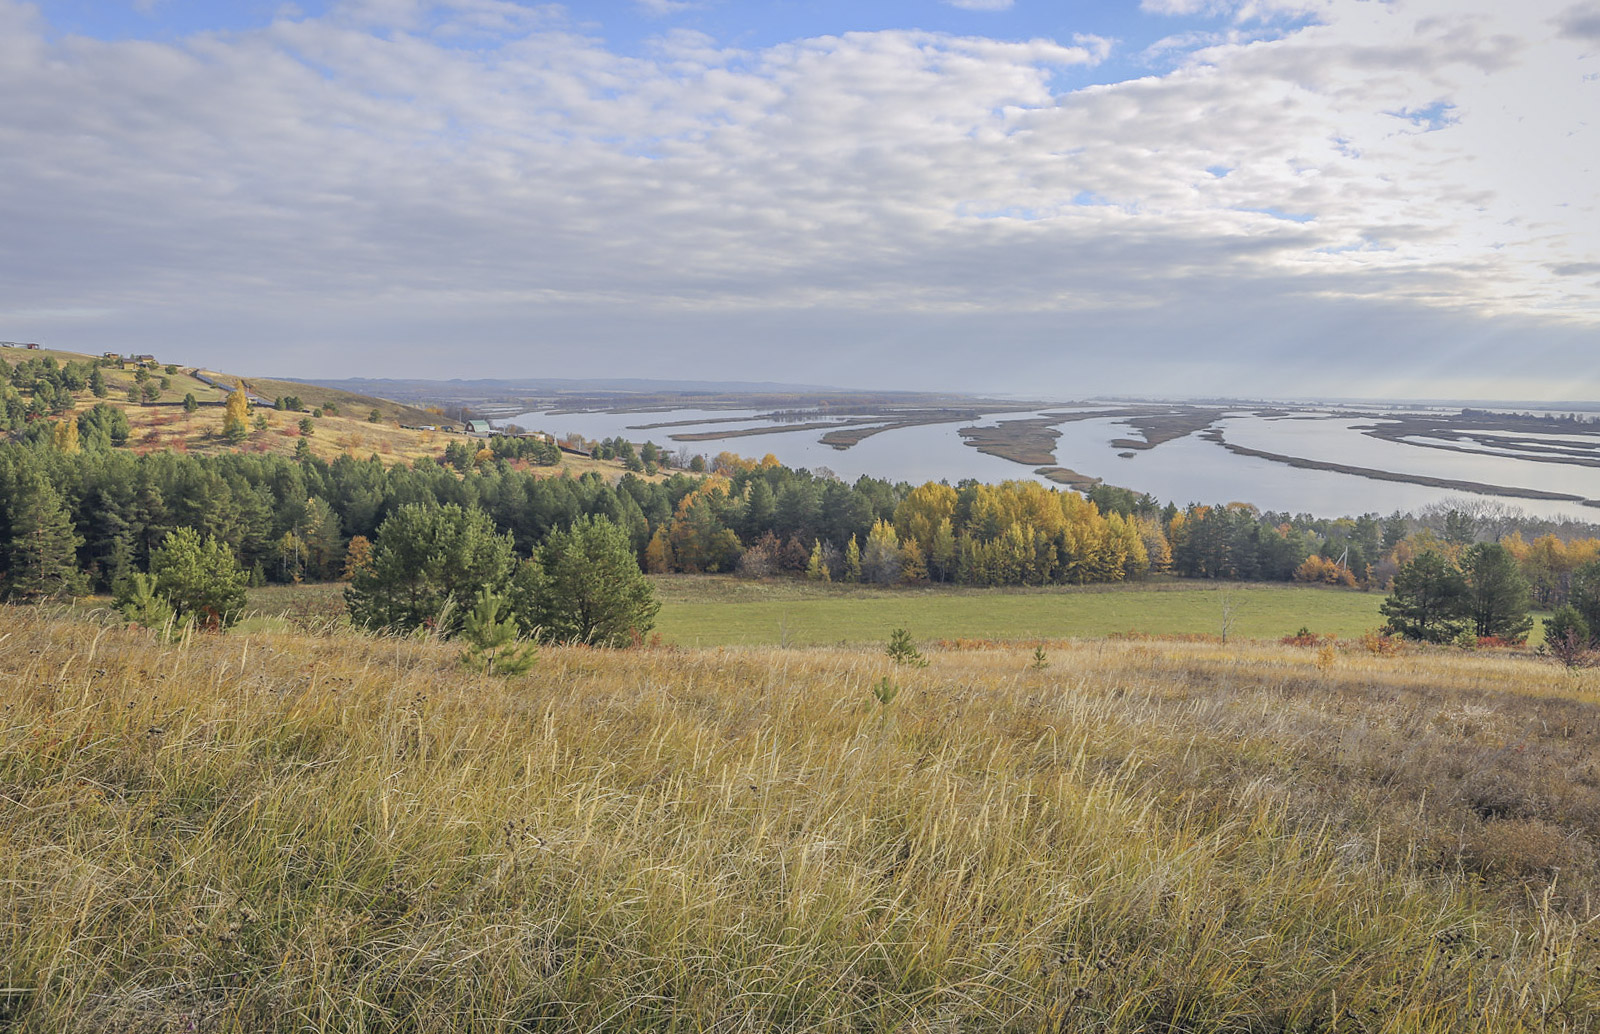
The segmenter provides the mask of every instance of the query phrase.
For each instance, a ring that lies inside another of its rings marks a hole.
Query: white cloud
[[[668,33],[646,57],[624,57],[572,29],[555,10],[491,1],[352,0],[324,18],[285,18],[259,31],[160,44],[51,37],[31,7],[0,0],[0,224],[0,306],[19,337],[150,335],[228,348],[263,369],[320,363],[332,373],[370,372],[371,349],[450,339],[476,349],[421,349],[389,364],[480,362],[471,374],[524,373],[515,347],[530,341],[581,347],[597,369],[680,373],[686,348],[728,375],[882,384],[913,376],[923,385],[1039,386],[1030,370],[1097,371],[1099,388],[1139,389],[1166,375],[1197,388],[1192,358],[1205,356],[1224,386],[1305,385],[1309,363],[1355,378],[1380,368],[1414,379],[1458,370],[1445,349],[1515,335],[1522,368],[1559,370],[1550,390],[1577,391],[1600,311],[1600,232],[1593,133],[1577,114],[1594,109],[1593,45],[1571,36],[1570,7],[1548,4],[1545,18],[1506,14],[1494,0],[1330,2],[1314,24],[1268,40],[1245,35],[1191,43],[1170,73],[1061,93],[1054,72],[1104,59],[1104,40],[1006,42],[915,32],[851,33],[742,52],[695,33]],[[304,359],[263,360],[263,346],[304,343]],[[892,344],[910,338],[923,358],[909,372]],[[974,342],[983,342],[983,370],[966,371]],[[838,369],[796,371],[796,354]]]
[[[635,7],[649,17],[665,17],[691,10],[704,8],[706,4],[697,0],[634,0]]]
[[[962,9],[976,11],[999,11],[1012,9],[1015,0],[943,0],[947,5]]]

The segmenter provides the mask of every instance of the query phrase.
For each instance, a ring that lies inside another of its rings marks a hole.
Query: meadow
[[[3,607],[0,620],[0,1028],[9,1031],[1393,1031],[1583,1031],[1600,1024],[1600,956],[1592,919],[1600,909],[1600,712],[1595,671],[1570,674],[1527,655],[1415,649],[1397,655],[1263,643],[1091,640],[1051,645],[1041,666],[1028,646],[928,650],[926,667],[893,666],[880,648],[545,649],[531,675],[505,681],[466,672],[452,643],[367,637],[335,629],[162,640],[81,609]]]
[[[1277,639],[1306,628],[1317,634],[1354,638],[1384,623],[1378,609],[1384,594],[1288,583],[1239,583],[1157,580],[1129,584],[1070,587],[983,589],[951,586],[878,588],[858,585],[824,585],[794,580],[744,581],[730,577],[673,575],[653,578],[663,604],[656,626],[664,641],[684,645],[820,645],[883,642],[894,628],[905,627],[921,639],[1049,640],[1127,634],[1166,636],[1201,635]]]
[[[1222,637],[1225,613],[1229,637],[1278,639],[1306,628],[1316,634],[1352,640],[1382,624],[1381,594],[1289,583],[1229,583],[1165,580],[1111,586],[981,589],[950,586],[885,588],[844,584],[822,585],[792,579],[744,580],[729,576],[665,575],[651,577],[662,605],[654,632],[664,644],[688,647],[742,645],[804,646],[882,644],[892,630],[904,627],[923,641],[992,640],[1024,642],[1125,635]],[[244,623],[245,632],[292,627],[307,628],[343,621],[342,583],[251,589],[252,617]]]

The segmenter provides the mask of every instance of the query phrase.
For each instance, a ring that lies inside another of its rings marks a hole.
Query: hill
[[[139,381],[140,365],[126,358],[113,362],[104,357],[55,349],[0,348],[0,360],[14,366],[27,360],[48,358],[60,365],[71,363],[96,365],[105,381],[106,397],[98,399],[85,389],[74,393],[74,406],[80,411],[101,402],[125,413],[131,428],[127,447],[140,452],[165,449],[201,454],[236,451],[293,455],[303,440],[312,455],[329,461],[341,455],[378,456],[385,464],[441,457],[450,441],[474,441],[453,431],[460,423],[446,419],[440,409],[292,380],[249,377],[209,369],[156,362],[145,365],[146,381]],[[267,405],[252,406],[251,433],[240,443],[222,435],[223,406],[231,388],[241,383],[261,399],[299,398],[300,411],[278,411]],[[594,471],[614,480],[625,471],[623,464],[568,454],[559,467],[539,468],[550,473]],[[184,405],[186,395],[193,398],[197,407],[191,412]],[[312,433],[306,436],[300,424],[309,418]],[[139,395],[144,383],[150,384],[150,394]],[[417,429],[432,424],[437,430]]]
[[[1398,657],[1261,645],[1086,641],[1057,645],[1043,669],[1021,648],[930,651],[926,668],[894,667],[879,649],[545,650],[533,675],[506,682],[465,672],[452,644],[332,633],[193,636],[176,645],[81,614],[6,607],[0,614],[0,909],[8,918],[0,1023],[14,1031],[582,1030],[1581,1031],[1600,1023],[1600,956],[1590,924],[1600,883],[1600,716],[1593,673],[1569,680],[1531,659],[1432,650]]]

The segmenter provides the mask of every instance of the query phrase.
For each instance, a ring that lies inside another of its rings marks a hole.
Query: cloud
[[[552,9],[489,1],[359,0],[319,17],[283,17],[262,30],[157,43],[53,35],[31,6],[0,0],[0,224],[0,334],[64,344],[192,342],[197,361],[332,374],[403,368],[444,376],[519,374],[557,362],[574,372],[706,373],[860,384],[1040,389],[1035,371],[1094,371],[1099,390],[1137,390],[1161,379],[1206,390],[1298,390],[1379,368],[1413,384],[1460,374],[1454,342],[1516,340],[1520,366],[1539,356],[1554,391],[1599,390],[1584,350],[1600,320],[1594,136],[1573,113],[1592,106],[1582,43],[1563,35],[1556,6],[1544,20],[1505,13],[1495,0],[1331,2],[1315,21],[1266,38],[1226,35],[1193,43],[1164,74],[1063,91],[1056,73],[1104,59],[1104,40],[1008,41],[911,31],[848,33],[741,51],[698,33],[669,33],[641,57],[617,54]]]
[[[943,0],[947,5],[965,10],[978,11],[1000,11],[1012,9],[1015,0]]]
[[[1556,21],[1565,37],[1590,42],[1600,42],[1600,3],[1591,2],[1573,6],[1560,13]]]
[[[702,9],[707,5],[699,0],[634,0],[635,7],[647,16],[656,18],[665,17],[691,10]]]

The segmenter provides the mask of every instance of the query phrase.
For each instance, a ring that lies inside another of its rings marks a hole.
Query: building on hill
[[[473,434],[489,435],[494,433],[492,426],[488,420],[469,420],[465,422],[466,424],[466,432]]]
[[[121,364],[123,360],[121,354],[117,352],[108,351],[101,354],[104,360]]]

